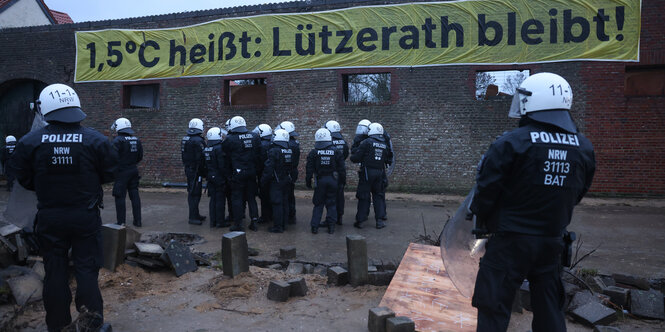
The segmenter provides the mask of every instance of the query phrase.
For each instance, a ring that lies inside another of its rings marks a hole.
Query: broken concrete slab
[[[377,286],[386,286],[390,284],[395,273],[395,271],[379,271],[375,272],[369,272],[368,275],[368,284],[374,285]]]
[[[234,277],[240,273],[249,271],[248,245],[245,232],[231,232],[223,235],[222,240],[222,266],[224,275]]]
[[[103,260],[103,267],[114,272],[115,268],[124,262],[124,252],[126,244],[126,230],[125,226],[114,224],[104,224],[102,227],[102,234]]]
[[[290,284],[284,281],[271,281],[269,285],[268,290],[267,296],[269,300],[284,302],[288,300],[290,293]]]
[[[604,325],[609,324],[615,321],[617,317],[615,310],[609,308],[599,303],[595,302],[591,302],[577,308],[571,312],[570,311],[571,316],[581,323],[592,326],[597,325]]]
[[[342,286],[348,284],[348,274],[347,270],[339,266],[336,266],[328,268],[327,273],[328,278],[327,283],[337,286]]]
[[[270,269],[278,270],[282,268],[282,265],[280,264],[274,264],[270,265],[266,267]]]
[[[167,247],[170,241],[174,240],[185,245],[190,245],[201,244],[206,242],[205,238],[197,234],[191,233],[180,233],[168,232],[151,231],[147,232],[143,232],[140,238],[140,242],[152,243],[156,243],[162,245],[162,247]]]
[[[177,277],[178,277],[189,272],[197,271],[198,267],[194,258],[191,252],[188,247],[181,243],[174,240],[172,240],[169,244],[165,250],[165,254],[168,258],[174,270]]]
[[[32,269],[40,278],[42,280],[44,279],[45,275],[45,270],[43,262],[38,261],[33,264]]]
[[[21,231],[21,228],[20,228],[13,224],[9,223],[0,227],[0,236],[7,237]]]
[[[623,308],[628,308],[629,302],[630,290],[625,288],[614,286],[609,286],[603,290],[603,294],[609,296],[611,302]]]
[[[568,307],[568,311],[572,311],[577,308],[592,302],[601,304],[607,303],[609,297],[605,295],[599,294],[592,294],[589,290],[585,290],[575,294],[570,302]]]
[[[166,265],[162,260],[145,257],[131,256],[127,256],[126,259],[127,262],[131,262],[148,268],[161,268],[166,267]]]
[[[134,245],[139,255],[143,256],[152,257],[160,257],[164,252],[164,250],[161,245],[153,243],[152,243],[135,242]]]
[[[42,294],[43,284],[39,277],[34,273],[30,273],[23,275],[8,279],[7,282],[11,290],[13,296],[16,302],[19,306],[23,306],[29,303],[41,300],[42,298]]]
[[[369,310],[368,323],[368,330],[371,332],[382,332],[386,331],[386,322],[388,318],[395,317],[395,314],[391,309],[387,307],[377,307]]]
[[[327,276],[327,273],[328,267],[327,267],[323,265],[315,265],[314,268],[313,274],[317,274],[323,276]]]
[[[346,237],[348,272],[349,283],[354,287],[366,284],[368,280],[368,267],[367,246],[365,237],[357,234],[346,235]]]
[[[125,249],[133,249],[134,247],[134,243],[142,241],[141,240],[141,233],[136,230],[137,229],[131,228],[127,228],[126,231],[126,242]]]
[[[291,274],[302,274],[304,270],[304,267],[302,263],[297,263],[293,262],[289,264],[286,270],[286,273]]]
[[[605,288],[607,287],[603,280],[600,276],[595,276],[591,278],[589,278],[588,283],[591,288],[594,292],[601,293],[602,293]]]
[[[280,258],[283,259],[295,259],[296,257],[296,247],[294,246],[287,246],[289,247],[280,248]]]
[[[665,310],[663,294],[655,290],[648,290],[650,291],[634,290],[631,291],[631,313],[637,316],[653,319],[665,320]]]
[[[301,277],[302,278],[298,278],[292,279],[287,281],[290,286],[290,295],[288,295],[292,297],[297,296],[304,296],[307,294],[308,290],[305,279]]]
[[[639,289],[644,290],[650,290],[650,283],[647,279],[639,277],[629,275],[619,274],[613,274],[612,277],[616,283],[633,286]]]
[[[402,316],[395,316],[397,317],[386,318],[386,332],[411,332],[415,331],[415,322],[408,317]]]

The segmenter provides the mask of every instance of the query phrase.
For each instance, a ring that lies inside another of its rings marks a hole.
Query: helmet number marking
[[[563,89],[561,85],[559,85],[555,87],[558,88],[561,96],[562,94],[563,96]],[[553,96],[556,95],[556,93],[555,95],[556,90],[554,85],[551,85],[550,87],[552,90]]]

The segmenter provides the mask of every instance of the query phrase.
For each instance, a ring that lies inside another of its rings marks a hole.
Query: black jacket
[[[332,139],[333,137],[332,143],[334,147],[342,151],[344,159],[346,160],[348,158],[349,154],[349,148],[348,144],[344,139],[344,138],[341,133],[337,132],[336,133],[332,133]]]
[[[186,168],[193,168],[197,169],[198,176],[205,176],[207,172],[203,151],[206,146],[206,144],[203,138],[200,134],[185,135],[181,142],[181,156],[183,164]]]
[[[392,151],[389,147],[384,137],[380,135],[372,135],[360,143],[356,150],[352,152],[351,161],[357,163],[361,163],[364,167],[376,169],[385,169],[386,165],[390,164],[392,159]]]
[[[486,220],[490,232],[499,232],[549,236],[560,236],[570,222],[574,206],[581,200],[591,185],[595,170],[595,160],[593,148],[589,140],[580,133],[574,134],[566,132],[556,127],[532,121],[523,121],[522,126],[499,137],[490,147],[480,165],[477,176],[477,187],[470,209],[480,218]]]
[[[220,141],[208,146],[204,150],[204,157],[206,162],[207,170],[207,181],[217,186],[222,186],[226,184],[226,174],[227,170],[225,166],[225,155],[222,148],[222,142]]]
[[[291,176],[291,174],[295,164],[294,154],[292,149],[279,146],[280,145],[273,144],[268,153],[261,178],[261,183],[265,185],[273,181],[279,184],[286,185],[294,182]]]
[[[225,154],[225,164],[230,179],[237,177],[244,178],[251,176],[256,176],[259,169],[258,164],[260,161],[260,139],[257,134],[250,132],[245,129],[241,132],[235,131],[230,132],[222,143],[222,147]]]
[[[2,166],[2,170],[4,174],[6,174],[7,166],[8,166],[8,162],[15,149],[16,145],[12,143],[13,144],[8,144],[4,146],[0,152],[0,163]]]
[[[346,183],[346,178],[345,165],[343,152],[332,144],[324,148],[319,149],[315,148],[310,151],[307,157],[306,168],[306,183],[310,184],[314,175],[319,176],[326,176],[336,174],[336,179],[341,183]]]
[[[113,146],[118,154],[118,167],[117,171],[121,172],[125,170],[137,169],[137,165],[143,158],[143,150],[141,142],[138,137],[124,133],[118,133],[118,136],[113,141]]]

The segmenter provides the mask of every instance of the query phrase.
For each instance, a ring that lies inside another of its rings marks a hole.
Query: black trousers
[[[273,220],[273,228],[283,230],[287,221],[289,217],[290,212],[289,203],[290,183],[279,183],[275,181],[271,181],[270,186],[270,201],[272,206],[273,214],[272,212]]]
[[[257,183],[255,175],[249,175],[245,177],[233,177],[231,180],[231,189],[232,193],[231,195],[233,220],[236,226],[241,226],[245,203],[248,205],[250,218],[253,219],[258,218],[258,208],[255,196],[257,191]]]
[[[98,208],[91,209],[80,208],[76,209],[43,209],[38,211],[36,231],[40,244],[41,254],[44,260],[45,274],[43,289],[43,300],[46,313],[46,321],[49,331],[59,331],[71,322],[70,306],[72,298],[69,286],[69,265],[68,250],[72,250],[71,257],[77,285],[75,299],[76,308],[80,312],[82,306],[103,316],[103,302],[98,283],[98,273],[103,261],[102,249],[101,220]],[[99,318],[99,326],[103,323],[103,318]]]
[[[289,186],[289,193],[288,197],[289,213],[288,220],[291,224],[295,222],[296,214],[295,189],[295,182],[297,181],[298,175],[299,173],[297,169],[291,172],[291,177],[292,181]]]
[[[374,205],[375,220],[386,220],[386,214],[385,192],[384,181],[384,175],[385,171],[382,169],[376,169],[365,167],[359,173],[359,179],[356,197],[358,200],[358,204],[356,218],[356,222],[365,222],[368,218],[371,204]]]
[[[259,196],[261,201],[261,218],[266,222],[272,221],[272,206],[270,198],[270,184],[260,186]]]
[[[117,219],[117,223],[121,225],[126,223],[126,204],[125,204],[127,193],[129,194],[129,198],[131,202],[133,218],[135,223],[141,223],[141,205],[138,187],[140,177],[137,169],[129,169],[131,170],[121,171],[116,177],[113,189],[113,194],[115,201]]]
[[[345,185],[341,183],[338,183],[338,186],[336,196],[336,204],[337,214],[338,220],[343,216],[344,212],[345,203],[344,192]]]
[[[326,208],[326,223],[329,225],[334,225],[337,220],[337,199],[338,181],[331,175],[317,177],[316,186],[312,200],[314,206],[311,221],[311,227],[316,227],[318,228],[321,221],[324,204]]]
[[[478,309],[477,331],[506,331],[510,320],[512,303],[517,290],[525,278],[529,281],[533,314],[532,328],[533,332],[548,331],[566,331],[565,319],[563,309],[565,294],[560,275],[561,271],[560,258],[564,245],[562,237],[544,237],[514,234],[494,236],[488,240],[485,256],[481,259],[472,300],[472,305]]]
[[[224,185],[216,185],[209,181],[208,182],[208,187],[209,205],[210,227],[220,226],[224,223],[225,215],[225,208],[226,198]]]
[[[202,193],[202,182],[200,179],[201,177],[197,173],[197,167],[191,167],[185,166],[185,172],[187,180],[188,203],[189,211],[189,220],[198,220],[200,216],[199,208],[199,204],[201,199]]]

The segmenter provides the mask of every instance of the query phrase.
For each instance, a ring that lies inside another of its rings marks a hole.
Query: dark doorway
[[[4,145],[4,138],[8,135],[13,135],[18,139],[30,131],[34,117],[34,114],[29,105],[38,99],[40,91],[47,85],[40,81],[25,79],[23,80],[19,79],[5,82],[0,85],[0,136]]]

